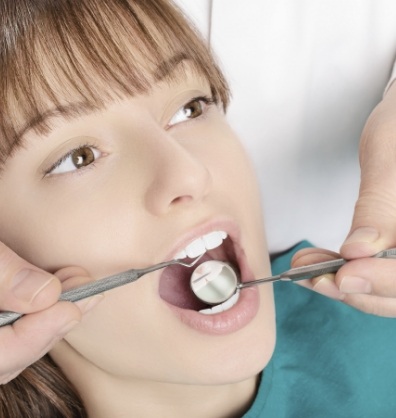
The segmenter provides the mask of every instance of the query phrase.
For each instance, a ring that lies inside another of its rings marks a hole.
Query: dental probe
[[[219,304],[225,302],[239,290],[245,288],[267,283],[279,281],[296,281],[308,279],[323,275],[329,273],[336,273],[348,261],[344,259],[337,259],[291,269],[277,275],[241,283],[238,279],[234,270],[228,263],[212,260],[200,264],[193,272],[190,283],[192,292],[202,301],[212,305]],[[378,258],[396,258],[396,248],[392,248],[378,253],[371,257]]]
[[[341,258],[341,259],[332,260],[291,269],[278,275],[272,276],[267,278],[255,280],[238,284],[238,288],[243,288],[253,286],[261,283],[281,281],[296,281],[314,278],[329,273],[336,273],[343,265],[347,263],[347,260]],[[396,248],[384,250],[372,256],[372,258],[381,258],[392,259],[396,258]]]
[[[106,291],[135,281],[147,274],[154,271],[165,268],[172,265],[181,265],[185,267],[193,267],[203,255],[199,255],[196,259],[189,263],[181,262],[183,261],[177,259],[161,263],[142,269],[131,269],[102,279],[88,283],[84,285],[62,292],[59,298],[59,301],[67,301],[74,302]],[[0,312],[0,327],[12,324],[24,314],[13,312]]]

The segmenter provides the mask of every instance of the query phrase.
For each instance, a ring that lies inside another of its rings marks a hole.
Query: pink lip
[[[244,327],[255,317],[259,309],[260,302],[259,293],[257,288],[252,287],[241,290],[238,302],[234,306],[226,311],[211,315],[207,315],[191,310],[187,310],[179,308],[168,303],[162,299],[161,300],[184,324],[196,330],[207,334],[218,335],[222,335],[235,332]],[[227,220],[209,222],[198,227],[191,231],[178,241],[173,250],[169,255],[169,259],[193,240],[207,233],[217,230],[222,230],[226,232],[234,243],[235,252],[237,257],[241,273],[241,282],[252,280],[253,276],[248,264],[245,254],[240,244],[240,232],[238,227],[233,221]]]
[[[218,335],[230,334],[244,328],[256,315],[258,311],[260,302],[257,288],[250,287],[242,290],[238,302],[231,308],[227,311],[211,315],[206,315],[190,310],[184,310],[164,302],[176,315],[184,324],[196,330],[207,334]]]

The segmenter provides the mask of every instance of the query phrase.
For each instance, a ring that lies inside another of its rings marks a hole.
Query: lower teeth
[[[236,304],[239,298],[239,289],[233,296],[226,301],[218,305],[214,306],[211,308],[204,309],[199,311],[199,313],[208,315],[212,315],[218,313],[229,310],[230,308]]]

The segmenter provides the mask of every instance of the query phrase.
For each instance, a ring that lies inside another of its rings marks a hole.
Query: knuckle
[[[374,286],[373,293],[376,295],[386,297],[396,297],[396,281],[394,280],[386,280],[382,282],[381,283],[376,281],[373,282]]]
[[[381,307],[379,302],[379,298],[376,296],[369,295],[351,294],[347,294],[344,299],[344,303],[350,306],[367,314],[372,315],[380,315]]]
[[[387,221],[391,225],[393,225],[395,218],[395,211],[396,207],[395,200],[395,193],[385,188],[381,189],[370,185],[366,189],[362,189],[355,207],[356,212],[361,224],[365,223],[367,219],[380,218],[382,222]]]
[[[367,314],[375,316],[388,317],[396,317],[396,300],[373,295],[348,295],[344,300],[344,302],[352,307],[361,311]]]

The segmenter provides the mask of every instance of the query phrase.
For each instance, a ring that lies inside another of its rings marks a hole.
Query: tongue
[[[164,269],[160,277],[159,292],[161,298],[172,305],[176,306],[183,309],[191,309],[196,311],[207,308],[208,305],[196,298],[196,297],[191,290],[190,285],[190,281],[191,275],[197,266],[190,268],[178,265],[174,265]],[[200,261],[201,263],[211,258],[205,254]]]

